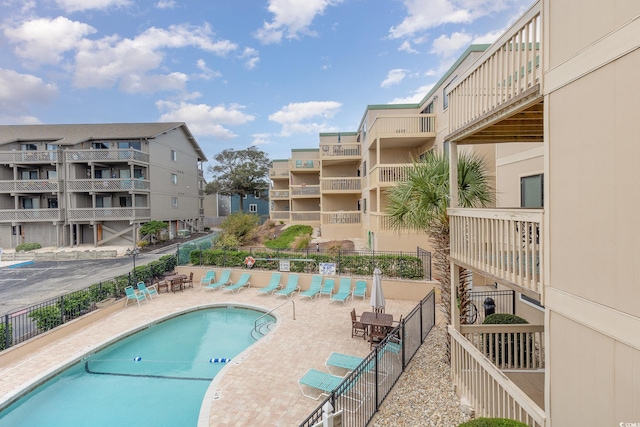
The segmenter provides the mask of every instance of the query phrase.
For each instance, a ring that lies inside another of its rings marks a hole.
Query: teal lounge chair
[[[357,280],[355,283],[355,287],[352,294],[352,299],[355,297],[362,297],[363,301],[364,301],[366,296],[367,284],[365,280]]]
[[[135,301],[139,304],[137,305],[140,306],[140,301],[143,300],[148,302],[144,293],[141,292],[137,294],[132,286],[127,286],[125,289],[125,296],[126,294],[125,303],[125,307],[127,306],[129,301]]]
[[[215,282],[216,283],[212,283],[209,285],[205,285],[204,288],[218,290],[216,289],[220,289],[230,283],[230,279],[231,271],[229,270],[223,270],[221,274],[220,279]]]
[[[273,272],[269,283],[266,287],[258,289],[257,292],[259,294],[269,294],[274,292],[280,288],[281,286],[280,281],[281,277],[281,273],[279,272]]]
[[[159,292],[158,294],[157,288],[155,284],[148,287],[146,286],[144,282],[138,282],[137,285],[138,291],[142,293],[146,296],[151,300],[153,296],[155,296],[159,297]]]
[[[228,292],[226,291],[235,292],[239,292],[242,288],[246,287],[250,287],[251,284],[249,280],[251,275],[250,273],[243,273],[238,281],[227,286],[222,287],[223,292]]]
[[[311,283],[309,289],[298,294],[300,297],[317,298],[321,289],[322,281],[322,275],[313,275]]]
[[[215,271],[211,270],[208,270],[205,275],[201,278],[200,283],[203,286],[211,284],[215,279]]]
[[[288,281],[284,289],[283,289],[274,293],[277,296],[284,296],[288,298],[291,298],[295,292],[299,290],[298,281],[298,274],[289,274]]]
[[[331,296],[331,301],[338,301],[342,302],[346,304],[347,299],[351,296],[351,277],[341,277],[340,280],[339,288],[337,293]]]
[[[342,383],[344,379],[315,369],[310,369],[299,379],[298,384],[304,396],[317,400],[323,396],[328,396]],[[306,393],[303,387],[304,386],[320,391],[316,397]]]
[[[333,278],[324,278],[324,283],[320,291],[319,296],[326,295],[330,297],[333,293],[335,285],[335,279]]]
[[[363,362],[363,358],[340,353],[333,352],[326,361],[325,365],[330,373],[335,376],[345,377],[354,370]],[[348,371],[343,375],[338,375],[331,371],[331,367],[339,368]]]

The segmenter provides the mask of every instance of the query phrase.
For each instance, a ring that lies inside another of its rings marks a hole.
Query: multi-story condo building
[[[125,124],[20,125],[0,126],[0,245],[10,248],[25,242],[35,242],[47,246],[64,246],[84,244],[112,244],[131,245],[137,242],[139,226],[151,220],[167,221],[170,225],[169,232],[173,236],[181,229],[201,230],[203,226],[203,208],[204,184],[202,164],[207,158],[184,123],[131,123]]]

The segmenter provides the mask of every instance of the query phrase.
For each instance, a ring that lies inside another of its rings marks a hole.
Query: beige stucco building
[[[126,124],[22,125],[0,126],[0,246],[11,248],[21,243],[34,242],[47,246],[70,246],[82,244],[132,245],[139,239],[139,226],[151,220],[169,222],[169,235],[174,235],[181,229],[202,230],[204,185],[202,163],[207,159],[185,123],[131,123]]]

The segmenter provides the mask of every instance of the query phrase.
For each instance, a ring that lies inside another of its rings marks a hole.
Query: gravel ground
[[[396,384],[392,391],[382,404],[379,411],[368,425],[374,427],[427,426],[442,427],[457,426],[469,419],[461,411],[458,397],[453,390],[453,385],[451,381],[449,365],[445,362],[446,332],[442,327],[436,326],[430,333]]]

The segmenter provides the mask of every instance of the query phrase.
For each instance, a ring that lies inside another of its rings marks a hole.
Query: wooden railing
[[[369,185],[372,187],[381,186],[391,186],[400,181],[406,180],[408,176],[408,169],[413,166],[410,164],[381,164],[373,167],[370,172]]]
[[[0,192],[4,193],[27,192],[41,193],[44,192],[58,192],[60,187],[60,180],[7,180],[5,181],[0,181]]]
[[[291,212],[291,221],[298,222],[316,222],[320,221],[320,211],[299,211],[297,212]]]
[[[29,222],[52,221],[60,221],[64,220],[64,209],[59,208],[57,209],[6,209],[0,210],[0,222]]]
[[[544,241],[543,219],[544,211],[540,209],[456,209],[448,209],[450,221],[450,258],[462,265],[474,268],[518,286],[520,291],[534,298],[540,298],[540,302],[544,305],[544,259],[543,255]]]
[[[271,190],[270,193],[270,198],[273,199],[288,199],[289,197],[289,191],[287,190]]]
[[[361,177],[346,178],[348,177],[342,177],[338,178],[321,178],[321,191],[333,191],[337,192],[350,191],[357,191],[361,190]]]
[[[0,151],[0,163],[4,164],[25,163],[57,163],[62,159],[58,151],[49,150],[35,151],[26,150],[22,151],[15,150],[13,151]]]
[[[452,326],[448,326],[448,330],[451,337],[451,368],[452,380],[459,394],[464,395],[471,403],[475,410],[475,417],[489,417],[514,419],[535,427],[544,427],[546,416],[544,411],[522,390],[518,387],[471,343]]]
[[[361,224],[361,212],[357,211],[342,211],[344,212],[326,213],[322,212],[321,217],[321,224],[326,225],[340,225]]]
[[[269,172],[269,176],[272,178],[288,178],[289,176],[289,169],[270,169]]]
[[[544,369],[544,326],[540,325],[518,324],[511,324],[507,325],[460,325],[460,332],[466,339],[500,369],[537,370]]]
[[[150,218],[150,208],[139,208],[127,207],[123,208],[109,207],[104,208],[78,208],[68,209],[68,220],[74,220],[95,219],[104,220],[131,219],[146,219]]]
[[[290,169],[291,171],[310,170],[320,170],[320,160],[312,160],[310,159],[306,160],[294,159],[289,160]]]
[[[289,220],[290,218],[290,212],[288,211],[271,211],[270,213],[271,219],[278,220]]]
[[[129,191],[133,190],[150,191],[150,183],[148,180],[127,178],[125,179],[89,179],[67,180],[67,189],[72,192],[97,191]]]
[[[394,138],[417,137],[436,137],[435,114],[411,114],[413,115],[393,116],[379,116],[374,119],[369,129],[367,138],[370,143],[377,138]]]
[[[149,162],[149,154],[135,149],[101,149],[79,150],[73,150],[69,149],[65,151],[66,162],[91,162],[95,161],[126,162],[132,161]]]
[[[290,196],[320,196],[320,185],[300,185],[298,186],[290,186]]]
[[[538,1],[475,62],[479,65],[463,73],[449,93],[449,131],[452,133],[493,110],[530,91],[541,93],[536,85],[540,84],[543,75],[540,61],[543,56],[541,38],[541,1]]]
[[[337,143],[335,144],[320,144],[320,154],[321,158],[333,159],[344,158],[348,158],[352,157],[359,158],[361,157],[361,144],[348,144]]]

